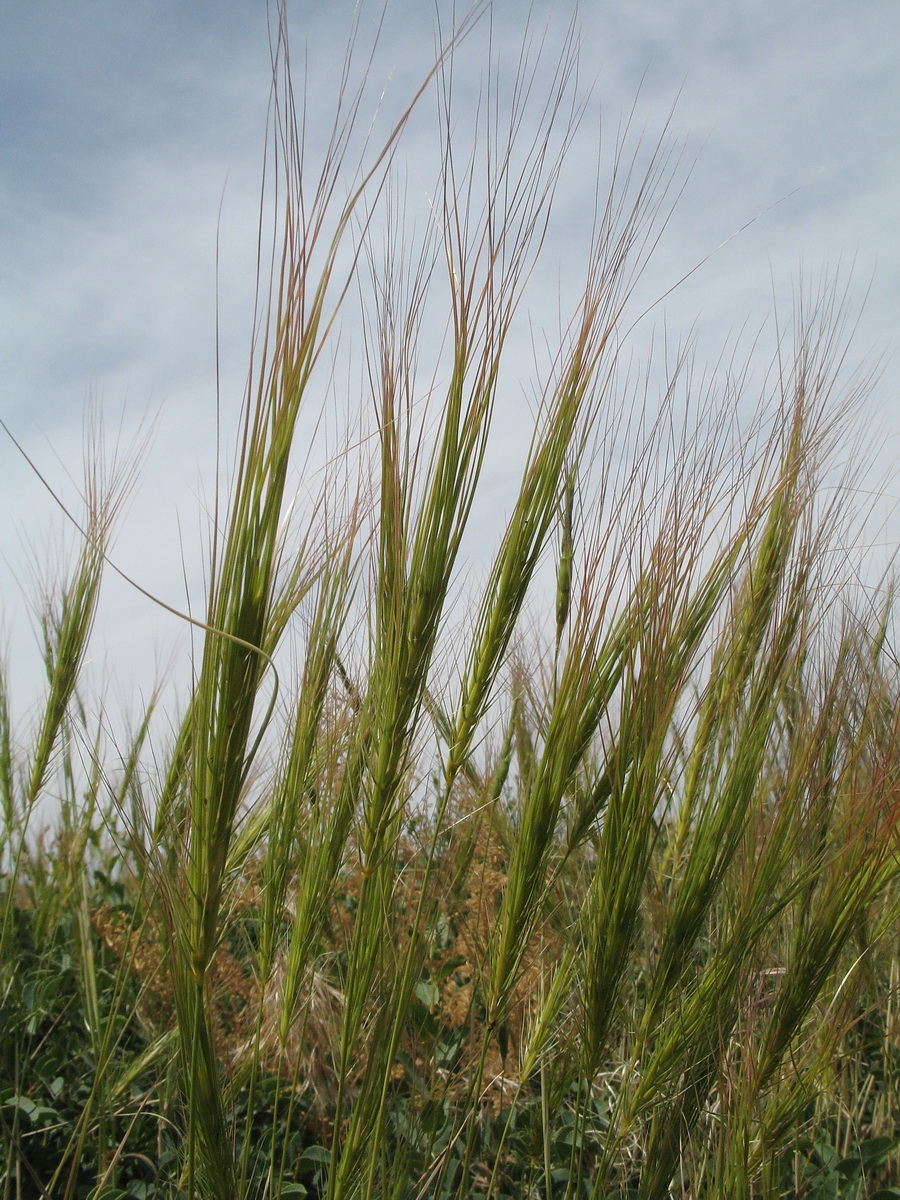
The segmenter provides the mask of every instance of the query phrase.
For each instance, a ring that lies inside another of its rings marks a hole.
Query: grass
[[[866,380],[847,374],[843,299],[836,288],[801,289],[792,334],[781,337],[757,407],[747,406],[749,367],[699,387],[686,356],[671,365],[657,412],[624,369],[631,295],[667,219],[672,175],[665,149],[621,144],[597,208],[581,293],[533,390],[538,399],[523,473],[483,579],[460,591],[498,395],[515,368],[513,342],[581,110],[574,37],[541,95],[535,51],[523,49],[510,101],[491,72],[468,134],[457,118],[455,70],[470,26],[458,29],[389,135],[352,165],[366,89],[353,90],[353,41],[320,174],[313,175],[292,89],[285,14],[277,12],[272,115],[276,228],[271,287],[265,288],[230,488],[215,500],[202,654],[170,746],[160,747],[149,710],[115,768],[79,687],[114,520],[132,474],[89,468],[80,559],[41,615],[48,684],[32,730],[12,730],[7,674],[0,676],[2,819],[0,1107],[2,1197],[364,1197],[368,1198],[900,1196],[898,1014],[898,678],[891,640],[893,599],[867,610],[829,567],[843,539],[846,491],[830,489],[835,451],[852,428]],[[358,297],[365,338],[359,401],[370,434],[333,457],[307,510],[289,501],[302,413],[335,383],[341,319]],[[411,114],[427,92],[436,98],[440,169],[424,229],[416,229],[393,164]],[[39,828],[51,796],[59,815]]]

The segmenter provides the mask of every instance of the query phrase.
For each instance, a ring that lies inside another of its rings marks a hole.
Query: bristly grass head
[[[231,483],[215,495],[201,654],[170,747],[158,750],[145,717],[113,773],[77,694],[112,528],[130,474],[111,487],[89,470],[81,559],[44,618],[47,695],[30,742],[21,750],[11,725],[7,675],[0,672],[0,797],[4,841],[0,978],[0,1086],[4,1194],[249,1197],[316,1195],[332,1200],[526,1196],[804,1195],[853,1085],[853,1146],[844,1138],[836,1175],[855,1180],[887,1163],[900,1086],[895,1056],[900,782],[898,673],[891,659],[892,599],[874,613],[852,608],[833,565],[844,492],[823,490],[863,378],[843,382],[845,294],[801,291],[792,343],[782,332],[763,400],[746,418],[749,366],[699,379],[685,350],[664,365],[632,366],[630,303],[678,192],[667,147],[622,139],[596,200],[579,289],[555,341],[523,367],[517,328],[544,338],[530,288],[548,241],[562,171],[584,111],[574,24],[548,76],[539,67],[543,46],[527,31],[509,85],[490,61],[467,121],[460,106],[463,60],[484,5],[462,19],[381,142],[363,131],[370,82],[357,13],[316,167],[312,97],[296,95],[285,4],[273,8],[271,138],[264,198],[275,214],[271,248],[260,231],[258,310]],[[516,490],[502,515],[480,508],[506,386],[526,373],[535,404]],[[414,107],[429,90],[436,99],[438,171],[418,222],[397,159]],[[475,526],[491,557],[460,621],[467,540]],[[62,801],[57,839],[27,841],[29,817],[57,785]],[[345,443],[334,446],[330,408],[354,409]]]

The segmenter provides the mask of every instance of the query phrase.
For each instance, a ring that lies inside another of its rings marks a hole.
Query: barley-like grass
[[[323,1197],[340,1200],[833,1195],[898,1185],[898,853],[900,692],[891,641],[893,602],[865,611],[826,567],[841,537],[843,493],[823,490],[833,451],[858,417],[861,381],[846,376],[841,292],[801,289],[792,336],[781,339],[755,416],[747,418],[740,365],[696,396],[687,358],[674,364],[657,413],[633,416],[651,392],[626,374],[631,294],[663,229],[675,189],[666,147],[621,144],[598,199],[580,291],[531,384],[537,402],[518,489],[496,526],[488,568],[469,580],[465,548],[485,487],[485,463],[518,323],[530,318],[528,281],[544,249],[558,182],[583,107],[572,35],[542,97],[532,51],[523,49],[508,109],[492,73],[469,133],[460,139],[454,70],[478,13],[456,30],[386,139],[351,157],[365,112],[365,69],[356,88],[354,32],[328,144],[316,175],[294,97],[285,9],[274,24],[271,197],[278,231],[238,430],[233,480],[216,498],[201,652],[187,701],[163,744],[149,708],[112,770],[104,731],[79,686],[127,470],[108,488],[90,467],[79,561],[41,611],[47,690],[30,732],[12,728],[11,679],[0,671],[1,926],[0,931],[0,1180],[6,1197]],[[307,480],[308,508],[289,500],[306,407],[336,394],[343,319],[360,299],[364,345],[357,436]],[[438,177],[423,225],[412,222],[395,162],[411,113],[428,93],[437,100]],[[56,824],[36,826],[55,797]]]

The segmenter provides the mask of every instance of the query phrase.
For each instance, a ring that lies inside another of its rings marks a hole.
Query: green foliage
[[[826,1143],[806,1144],[805,1148],[808,1156],[801,1185],[801,1194],[813,1200],[860,1200],[867,1196],[872,1200],[891,1200],[900,1195],[900,1187],[880,1188],[874,1191],[867,1190],[867,1181],[897,1147],[896,1139],[880,1137],[867,1139],[855,1146],[852,1152],[842,1157],[832,1146]]]
[[[95,956],[94,1003],[88,1005],[79,971],[75,912],[64,909],[50,928],[36,908],[16,906],[9,951],[16,971],[7,981],[0,1007],[0,1123],[4,1137],[6,1194],[34,1196],[45,1194],[83,1198],[96,1195],[97,1181],[107,1175],[129,1189],[122,1195],[139,1196],[141,1187],[156,1188],[171,1174],[177,1158],[177,1137],[159,1113],[160,1063],[148,1052],[153,1038],[140,1021],[139,985],[93,934],[92,947]],[[116,1170],[106,1171],[116,1150],[127,1139],[127,1151]],[[98,1110],[96,1103],[103,1076],[106,1108]],[[98,1050],[95,1023],[99,1022],[106,1034]],[[99,878],[97,900],[107,890]],[[162,1189],[148,1194],[168,1194]]]

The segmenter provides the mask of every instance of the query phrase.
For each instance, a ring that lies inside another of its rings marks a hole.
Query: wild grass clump
[[[533,428],[516,496],[490,530],[481,499],[497,400],[521,373],[513,347],[581,108],[573,41],[541,96],[534,57],[524,50],[509,100],[490,73],[470,129],[457,122],[455,75],[468,27],[458,30],[422,86],[436,97],[440,166],[423,227],[416,228],[394,164],[412,108],[350,168],[363,99],[346,74],[319,175],[294,105],[283,11],[279,12],[273,115],[277,228],[271,289],[264,295],[230,490],[215,501],[202,651],[185,708],[164,753],[147,714],[117,769],[78,689],[120,491],[87,490],[82,558],[43,616],[46,700],[29,739],[11,728],[6,675],[0,677],[2,825],[0,1089],[3,1197],[435,1197],[898,1196],[898,856],[900,687],[891,647],[892,599],[876,612],[855,602],[832,565],[846,531],[845,498],[828,473],[866,381],[846,376],[841,297],[833,288],[802,293],[791,338],[782,338],[757,400],[741,369],[698,389],[687,355],[670,364],[659,402],[625,370],[631,294],[666,219],[671,168],[664,150],[620,145],[593,223],[581,289],[551,354],[535,360]],[[303,481],[308,508],[293,499],[302,414],[323,398],[372,428]],[[358,396],[340,399],[341,329],[358,296],[364,351]],[[496,547],[482,576],[464,574],[473,520]],[[52,796],[59,816],[41,832],[33,814]]]

